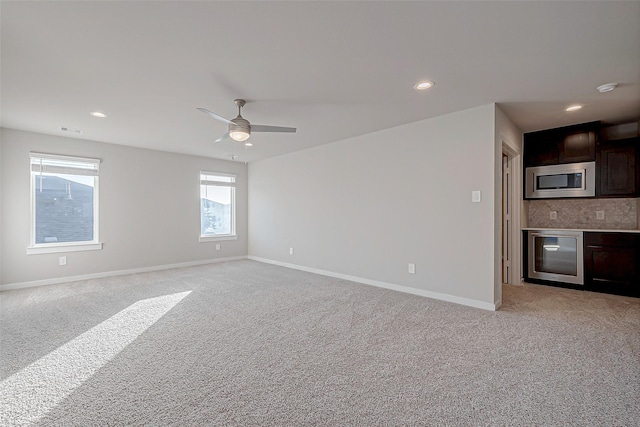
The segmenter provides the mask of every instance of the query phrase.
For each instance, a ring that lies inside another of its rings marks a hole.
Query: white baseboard
[[[195,261],[138,268],[64,277],[0,285],[0,291],[19,289],[93,279],[107,277],[172,269],[247,259],[322,275],[378,287],[425,297],[482,309],[494,311],[500,307],[500,301],[493,304],[471,299],[399,285],[353,276],[304,266],[282,262],[254,256],[238,256],[199,261]]]
[[[187,267],[246,259],[246,256],[231,257],[214,259],[199,261],[195,261],[147,267],[96,273],[40,280],[0,285],[0,291],[28,288],[47,285],[65,283],[106,277],[117,276],[163,270]]]
[[[412,294],[434,299],[492,311],[496,311],[500,306],[496,303],[493,304],[471,299],[414,288],[354,276],[293,264],[263,258],[249,255],[248,259],[256,261],[304,271],[322,275],[346,280],[401,292]]]

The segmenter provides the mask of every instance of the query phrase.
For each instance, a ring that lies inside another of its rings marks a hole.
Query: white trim
[[[77,242],[63,242],[59,245],[50,245],[46,243],[36,243],[36,197],[37,185],[36,181],[37,173],[30,165],[30,243],[26,251],[27,255],[32,254],[68,252],[91,250],[98,250],[102,249],[102,245],[99,241],[99,167],[101,160],[97,159],[47,154],[31,152],[29,160],[31,166],[31,161],[35,158],[48,159],[54,159],[80,163],[84,162],[93,164],[96,168],[92,170],[95,174],[88,175],[93,177],[93,241],[79,242],[84,247],[79,247]],[[67,174],[72,175],[77,172],[72,168],[67,172],[58,171],[61,174]],[[79,168],[78,170],[83,171],[85,169]],[[86,174],[81,171],[82,176]]]
[[[118,276],[148,272],[195,266],[247,259],[247,256],[237,256],[235,257],[230,257],[213,259],[201,261],[195,261],[155,266],[95,273],[57,278],[15,283],[11,284],[0,285],[0,291],[4,291],[56,284],[101,278],[107,277]]]
[[[45,153],[37,152],[30,152],[30,157],[37,157],[53,159],[57,160],[70,161],[89,163],[95,164],[97,167],[101,163],[101,159],[75,156],[63,155]]]
[[[199,242],[206,242],[221,241],[225,241],[236,240],[239,238],[235,235],[218,235],[220,236],[212,235],[201,235],[199,238]]]
[[[215,236],[200,235],[199,242],[219,241],[228,240],[237,240],[236,227],[236,184],[237,174],[200,171],[199,174],[200,179],[199,194],[200,209],[199,207],[200,216],[199,225],[202,232],[202,187],[215,186],[230,188],[230,233],[226,235]],[[208,176],[216,176],[232,178],[232,182],[202,180],[203,175]]]
[[[520,149],[514,144],[506,137],[501,133],[499,133],[499,138],[502,144],[503,150],[503,152],[506,151],[508,152],[504,154],[506,154],[510,157],[515,157],[521,154]]]
[[[511,172],[511,193],[510,197],[511,201],[511,227],[510,234],[512,239],[510,247],[511,271],[510,284],[516,284],[522,281],[523,274],[522,267],[521,221],[523,196],[522,191],[522,179],[521,152],[513,143],[501,134],[500,137],[502,148],[502,153],[507,154]]]
[[[27,247],[26,251],[27,255],[38,254],[85,251],[101,250],[104,245],[100,242],[83,242],[74,244],[72,241],[68,243],[60,244],[42,244],[37,246]]]
[[[215,172],[203,170],[202,171],[201,169],[200,174],[215,176],[221,176],[228,177],[237,178],[237,174],[228,172]]]
[[[322,275],[341,279],[364,284],[425,297],[434,299],[463,305],[492,311],[496,311],[499,306],[497,303],[492,304],[481,301],[445,294],[399,285],[354,276],[318,269],[258,257],[250,255],[246,257],[251,260],[280,266]]]

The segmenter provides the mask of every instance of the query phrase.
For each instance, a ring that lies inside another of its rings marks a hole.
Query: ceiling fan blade
[[[208,110],[207,109],[198,107],[197,110],[198,110],[214,118],[227,124],[231,124],[231,121]]]
[[[227,132],[215,140],[214,142],[217,143],[221,142],[228,138],[229,138],[229,133]]]
[[[296,128],[287,127],[283,127],[263,125],[253,125],[252,123],[251,127],[251,131],[254,132],[279,132],[294,133],[296,132]]]

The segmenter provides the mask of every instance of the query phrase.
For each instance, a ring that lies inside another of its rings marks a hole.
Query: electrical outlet
[[[415,264],[413,263],[409,263],[408,266],[408,273],[411,274],[415,274]]]
[[[217,243],[215,246],[216,251],[219,251],[221,248],[221,244]]]
[[[295,248],[291,247],[289,249],[289,254],[292,255],[294,254],[294,249]]]
[[[67,257],[65,256],[60,256],[59,259],[59,265],[62,266],[67,265]]]
[[[599,210],[601,211],[596,211],[596,219],[599,220],[604,220],[605,218],[605,211],[603,210]]]
[[[550,211],[550,219],[552,220],[556,220],[557,218],[557,211]]]

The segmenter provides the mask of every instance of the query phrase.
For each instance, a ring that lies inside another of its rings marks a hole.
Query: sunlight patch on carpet
[[[0,384],[0,397],[3,409],[0,413],[0,425],[26,425],[37,421],[70,394],[76,388],[88,379],[188,295],[192,291],[187,291],[138,301],[4,380]]]

